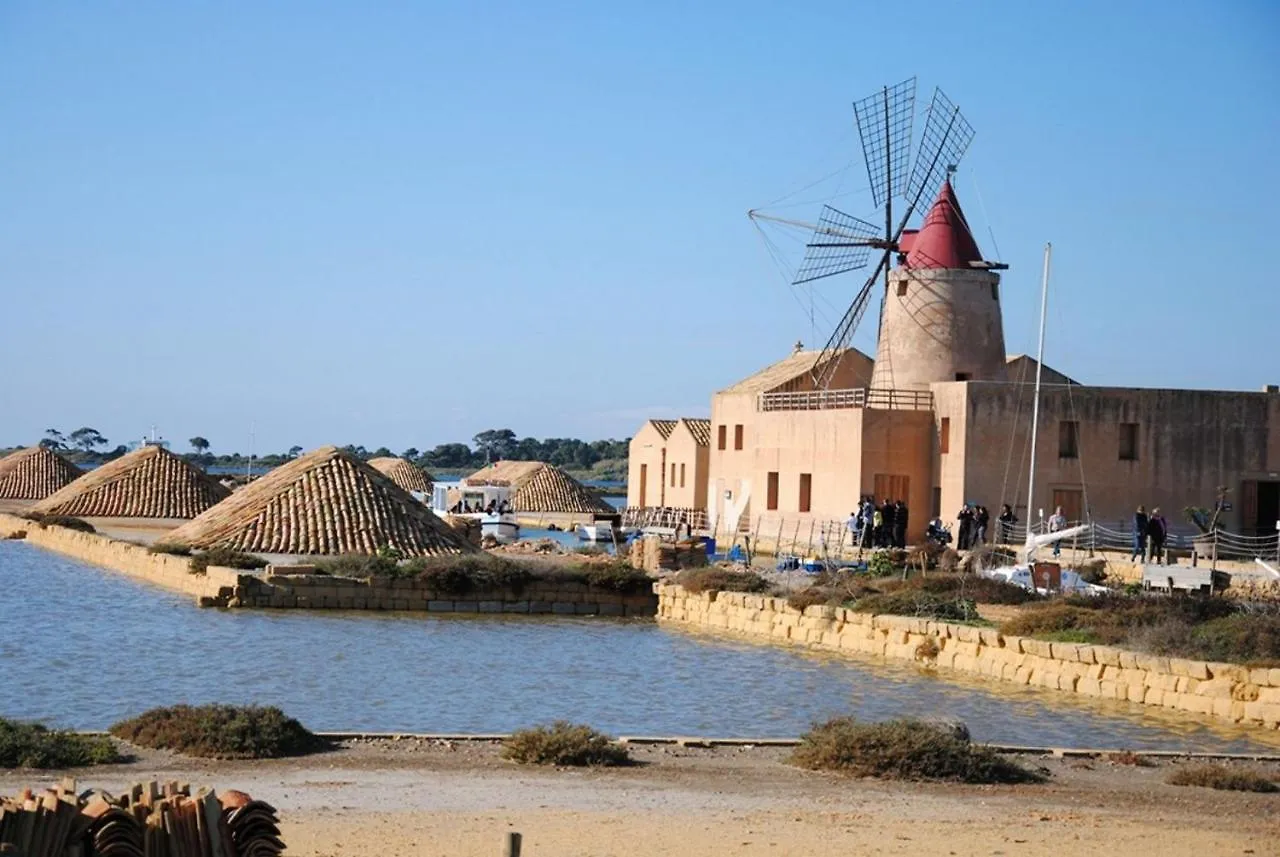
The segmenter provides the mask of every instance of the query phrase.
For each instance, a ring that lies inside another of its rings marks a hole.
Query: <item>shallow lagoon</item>
[[[556,718],[571,718],[620,734],[794,736],[816,719],[843,713],[874,720],[901,715],[960,717],[979,740],[1010,744],[1147,749],[1186,749],[1275,752],[1260,734],[1184,722],[1134,706],[1085,701],[991,683],[945,681],[908,665],[852,660],[660,627],[651,621],[621,621],[590,617],[443,617],[425,614],[201,610],[187,599],[19,542],[0,542],[0,715],[92,730],[156,705],[213,701],[278,705],[314,729],[347,731],[500,732]]]

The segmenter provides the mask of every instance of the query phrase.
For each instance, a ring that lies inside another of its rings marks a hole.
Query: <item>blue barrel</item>
[[[716,540],[712,537],[703,537],[706,553],[708,557],[714,557],[716,553]]]

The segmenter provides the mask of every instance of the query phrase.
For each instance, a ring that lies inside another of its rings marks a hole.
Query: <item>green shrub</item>
[[[117,763],[121,758],[115,744],[107,737],[79,735],[75,733],[49,730],[43,724],[18,722],[0,718],[0,768],[26,768],[53,769]]]
[[[885,577],[893,575],[898,571],[894,564],[889,551],[885,550],[878,550],[873,552],[868,562],[868,566],[867,573],[873,577]]]
[[[764,593],[772,589],[771,583],[765,578],[755,572],[734,570],[715,566],[682,570],[677,576],[676,582],[688,592],[695,594],[707,591],[724,591],[731,592]]]
[[[256,759],[303,755],[326,749],[329,743],[305,729],[297,720],[288,717],[277,707],[214,705],[199,706],[182,705],[152,709],[137,717],[114,724],[110,729],[112,735],[139,746],[171,750],[189,756],[225,759]]]
[[[644,594],[652,592],[654,580],[644,571],[632,567],[622,559],[610,563],[589,568],[584,575],[586,582],[593,587],[625,594]]]
[[[503,742],[502,757],[519,763],[564,766],[614,766],[627,764],[630,760],[627,748],[615,743],[607,736],[585,725],[557,721],[547,726],[540,726],[515,732]]]
[[[78,517],[63,515],[57,515],[35,512],[30,512],[23,515],[24,518],[38,524],[42,529],[51,526],[56,526],[88,533],[95,533],[96,529],[92,524]]]
[[[192,551],[189,546],[181,544],[161,542],[150,544],[147,549],[149,553],[179,556],[191,556]]]
[[[193,556],[190,563],[192,574],[205,574],[210,566],[224,567],[242,570],[251,570],[265,567],[269,562],[265,559],[253,554],[222,546],[218,546],[201,552]]]
[[[1268,793],[1280,790],[1272,780],[1253,771],[1233,768],[1222,764],[1181,765],[1172,771],[1165,780],[1169,784],[1179,786],[1196,786],[1222,790],[1258,792]]]
[[[1220,598],[1131,596],[1118,594],[1092,597],[1069,597],[1034,606],[1000,626],[1004,634],[1124,646],[1156,654],[1200,660],[1265,665],[1280,662],[1280,616],[1273,612],[1248,612],[1235,602]]]
[[[870,776],[889,779],[950,781],[968,783],[1017,783],[1042,781],[1044,777],[1000,756],[988,748],[975,745],[951,728],[905,718],[864,725],[849,717],[839,717],[814,727],[804,735],[790,757],[791,764],[811,770],[835,771],[855,776]]]
[[[343,555],[330,558],[316,559],[315,564],[319,572],[332,576],[359,579],[368,579],[374,577],[395,577],[406,576],[401,567],[395,560],[375,555]]]
[[[442,557],[416,558],[405,565],[405,570],[439,594],[462,595],[478,591],[508,590],[517,594],[536,577],[527,566],[507,558],[485,553],[476,553]]]
[[[945,621],[973,621],[980,618],[975,603],[971,600],[911,589],[900,589],[893,592],[865,596],[853,602],[852,608],[860,612],[935,619]]]

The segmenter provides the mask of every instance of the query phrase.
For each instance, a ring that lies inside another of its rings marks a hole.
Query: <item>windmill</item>
[[[900,251],[902,236],[913,215],[930,204],[969,146],[974,134],[973,128],[941,90],[936,88],[924,117],[923,130],[917,143],[913,138],[917,83],[914,77],[855,101],[853,106],[874,205],[885,213],[882,227],[824,204],[816,224],[773,216],[754,209],[747,214],[755,222],[768,222],[812,232],[802,261],[791,284],[797,285],[865,268],[876,250],[880,260],[841,318],[811,369],[815,388],[827,389],[840,362],[832,358],[848,346],[870,303],[874,284],[883,275],[886,289],[893,259]],[[895,199],[903,203],[895,213]]]

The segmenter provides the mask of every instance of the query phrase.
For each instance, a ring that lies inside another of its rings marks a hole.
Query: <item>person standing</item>
[[[962,551],[967,550],[970,546],[972,531],[973,516],[972,511],[969,505],[965,504],[957,515],[957,528],[958,532],[957,541],[957,549]]]
[[[1145,552],[1148,529],[1148,518],[1143,505],[1138,505],[1133,517],[1133,548],[1130,561],[1132,562],[1140,558],[1145,561]]]
[[[1058,506],[1048,522],[1049,533],[1053,533],[1060,532],[1066,529],[1067,521],[1063,514],[1061,506]],[[1061,539],[1054,542],[1053,556],[1058,558],[1061,554]]]
[[[851,541],[851,545],[855,546],[859,544],[860,517],[857,510],[851,512],[846,522],[846,527],[849,532]]]
[[[894,545],[895,519],[895,508],[891,500],[886,497],[881,508],[883,528],[883,547],[891,547]]]
[[[908,512],[906,504],[900,499],[894,503],[894,546],[903,550],[906,546],[906,533],[908,521]]]
[[[1147,535],[1150,546],[1150,561],[1155,564],[1165,564],[1164,547],[1168,533],[1167,523],[1165,518],[1161,515],[1159,507],[1155,507],[1147,520]]]
[[[883,546],[884,536],[884,526],[883,511],[880,507],[873,504],[874,508],[873,515],[873,546],[878,548]]]
[[[987,540],[987,534],[989,523],[989,513],[985,506],[980,504],[976,507],[975,516],[975,546],[985,544]]]
[[[998,519],[998,531],[999,539],[1002,544],[1007,544],[1011,542],[1013,537],[1013,528],[1017,521],[1015,514],[1009,504],[1003,504]]]

